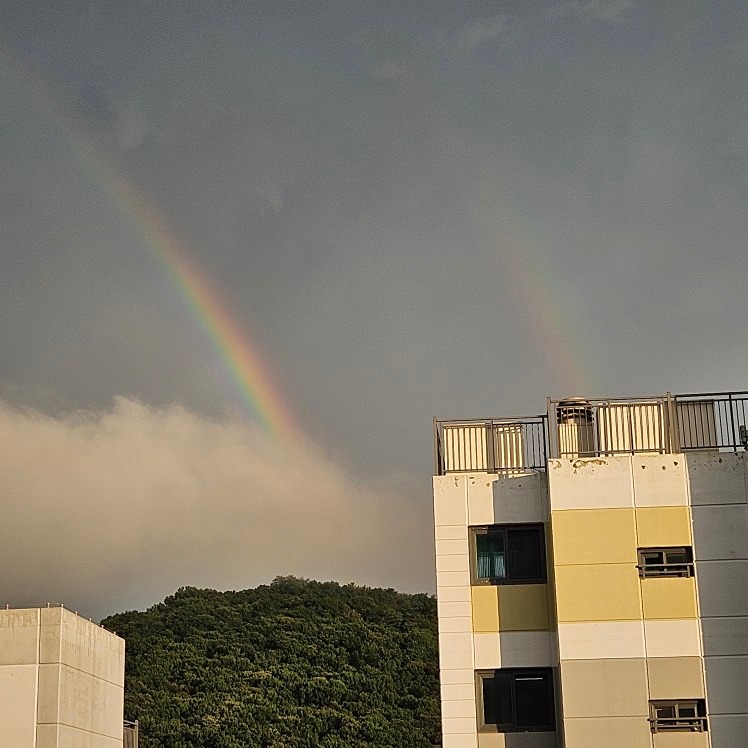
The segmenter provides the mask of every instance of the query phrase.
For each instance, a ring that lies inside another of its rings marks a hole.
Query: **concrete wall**
[[[687,460],[693,519],[694,547],[699,594],[712,748],[731,748],[748,743],[748,610],[748,464],[743,453],[713,453],[688,453]]]
[[[0,745],[15,748],[122,748],[124,677],[124,640],[63,608],[52,608],[0,610]]]
[[[652,733],[648,721],[650,700],[704,698],[704,663],[695,578],[639,578],[637,547],[693,546],[686,461],[682,455],[636,454],[549,461],[548,471],[564,728],[566,748],[666,748],[673,745],[690,748],[709,746],[709,733]]]
[[[443,739],[443,748],[557,748],[559,733],[478,734],[477,696],[475,671],[517,667],[555,667],[558,663],[552,613],[552,580],[547,584],[471,586],[469,528],[501,524],[547,523],[549,516],[545,475],[541,473],[506,475],[475,473],[434,477],[434,503]]]

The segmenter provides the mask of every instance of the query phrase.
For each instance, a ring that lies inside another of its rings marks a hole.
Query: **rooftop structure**
[[[747,393],[668,394],[646,398],[548,400],[546,413],[534,417],[434,420],[434,506],[444,748],[669,748],[734,748],[745,744],[748,733],[748,546]]]
[[[11,748],[123,748],[124,657],[125,653],[124,640],[94,623],[60,606],[55,607],[0,609],[0,746]],[[127,745],[137,747],[137,732]]]

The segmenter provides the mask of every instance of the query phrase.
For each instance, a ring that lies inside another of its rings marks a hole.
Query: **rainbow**
[[[64,141],[99,189],[103,189],[136,231],[152,256],[178,291],[193,320],[207,338],[238,393],[249,415],[270,435],[285,439],[299,438],[301,431],[271,372],[271,367],[263,358],[258,347],[232,313],[205,272],[198,265],[167,221],[156,212],[145,195],[126,179],[118,166],[84,136],[84,129],[52,93],[46,80],[16,55],[5,48],[0,50],[1,70],[19,82],[36,108],[48,116],[64,136]]]

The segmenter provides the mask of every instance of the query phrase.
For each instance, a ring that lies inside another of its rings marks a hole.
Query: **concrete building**
[[[548,413],[535,417],[434,422],[435,452],[434,504],[442,711],[444,748],[740,748],[748,743],[748,463],[745,457],[748,392],[619,400],[548,400]]]
[[[4,748],[123,748],[124,657],[125,644],[123,639],[61,607],[0,609],[0,745]]]

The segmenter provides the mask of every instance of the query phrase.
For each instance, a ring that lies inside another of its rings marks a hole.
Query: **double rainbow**
[[[127,180],[115,163],[87,137],[73,115],[51,92],[51,85],[28,64],[5,48],[0,48],[0,73],[10,74],[10,79],[19,83],[36,108],[48,117],[62,135],[75,158],[100,189],[106,192],[141,238],[144,244],[178,290],[192,318],[205,335],[230,378],[249,414],[267,433],[278,438],[293,439],[301,433],[286,401],[272,376],[269,364],[264,362],[259,348],[233,314],[205,272],[200,269],[167,221],[155,211],[146,196]]]

